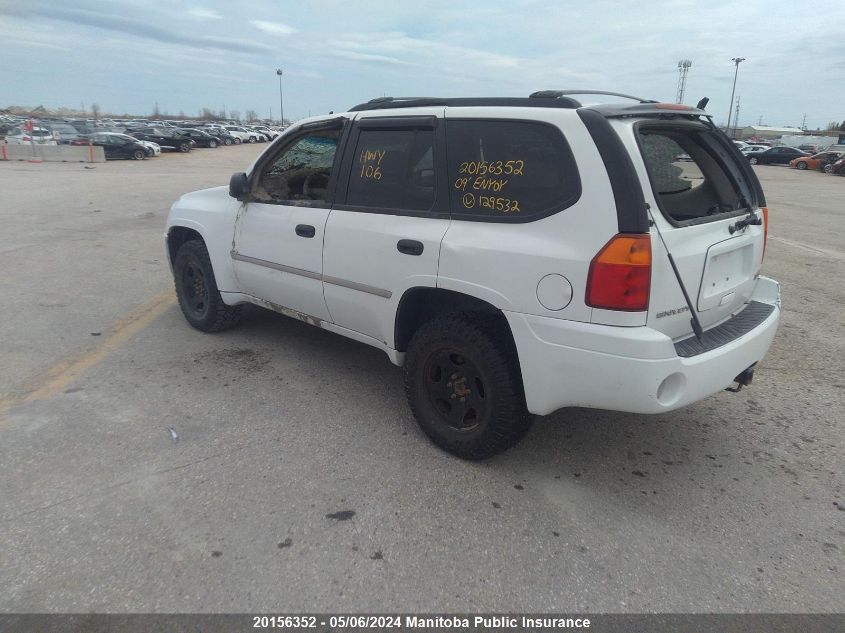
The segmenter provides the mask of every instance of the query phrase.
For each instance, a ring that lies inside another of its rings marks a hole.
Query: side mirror
[[[246,174],[242,172],[239,172],[232,175],[229,185],[229,195],[238,200],[243,200],[243,199],[248,191],[248,180]]]

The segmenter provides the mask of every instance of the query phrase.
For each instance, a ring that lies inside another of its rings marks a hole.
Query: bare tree
[[[236,110],[230,110],[230,115],[231,119],[232,119],[239,122],[241,119],[240,111]]]
[[[257,120],[258,118],[257,112],[253,110],[247,110],[246,112],[246,116],[247,122],[252,122]]]
[[[201,118],[205,120],[211,120],[215,118],[215,117],[214,113],[208,108],[206,107],[202,108],[200,119]]]
[[[91,112],[96,120],[99,116],[100,111],[100,107],[97,103],[93,103],[90,107],[91,107]]]

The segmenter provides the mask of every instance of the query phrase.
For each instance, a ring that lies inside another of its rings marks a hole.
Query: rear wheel
[[[755,165],[757,165],[759,162],[757,158],[753,157],[751,158],[750,159],[750,164]]]
[[[831,174],[832,172],[832,164],[829,163],[829,164],[824,165],[823,170],[823,172],[827,174]]]
[[[249,139],[249,143],[253,144],[257,142],[257,140],[255,136],[250,136]]]
[[[224,138],[223,140],[223,144],[226,146],[231,146],[232,144],[232,140],[228,138]]]
[[[191,151],[191,144],[189,143],[184,143],[179,146],[179,151],[183,153],[187,153]]]
[[[217,141],[213,140],[210,140],[209,143],[209,148],[216,148],[217,146]]]
[[[800,161],[796,164],[796,168],[800,170],[806,170],[807,168],[807,163],[804,161]]]
[[[408,347],[404,370],[406,394],[413,413],[422,430],[439,447],[463,459],[483,459],[504,451],[519,442],[530,428],[533,418],[527,410],[514,346],[505,325],[495,318],[477,314],[462,314],[438,317],[424,324],[415,334]]]
[[[233,142],[234,142],[235,145],[238,145],[242,143],[242,139],[235,137]]]
[[[229,306],[223,302],[219,292],[206,246],[201,240],[189,240],[180,247],[174,260],[174,275],[175,287],[180,307],[187,321],[195,328],[205,332],[215,332],[235,326],[240,320],[243,306]]]

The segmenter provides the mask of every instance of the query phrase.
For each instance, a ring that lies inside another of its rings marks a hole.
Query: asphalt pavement
[[[782,283],[783,319],[773,349],[756,372],[753,385],[737,394],[721,393],[677,412],[653,417],[574,408],[540,419],[520,446],[481,464],[461,461],[435,448],[419,431],[405,402],[400,371],[379,351],[272,313],[252,308],[236,330],[208,336],[189,328],[175,304],[162,238],[168,206],[184,191],[227,183],[230,173],[244,169],[264,146],[242,146],[95,165],[0,163],[0,282],[5,300],[0,331],[0,612],[333,611],[803,612],[841,611],[845,594],[845,495],[843,484],[845,412],[845,248],[845,178],[768,166],[756,167],[769,201],[771,227],[763,272]]]

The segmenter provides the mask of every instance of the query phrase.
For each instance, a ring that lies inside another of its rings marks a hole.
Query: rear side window
[[[355,149],[347,193],[346,204],[356,206],[393,210],[427,211],[432,208],[435,198],[435,186],[433,154],[434,130],[429,129],[379,130],[361,129]]]
[[[581,185],[576,163],[566,140],[557,127],[537,122],[502,120],[452,120],[447,121],[447,142],[448,168],[452,216],[485,221],[524,222],[547,216],[574,204],[581,195]]]
[[[734,162],[733,156],[718,150],[718,142],[712,136],[712,132],[691,128],[656,128],[644,126],[638,129],[640,147],[655,196],[664,215],[673,222],[696,224],[723,218],[728,215],[740,213],[753,201],[753,195],[742,181],[741,169]]]

